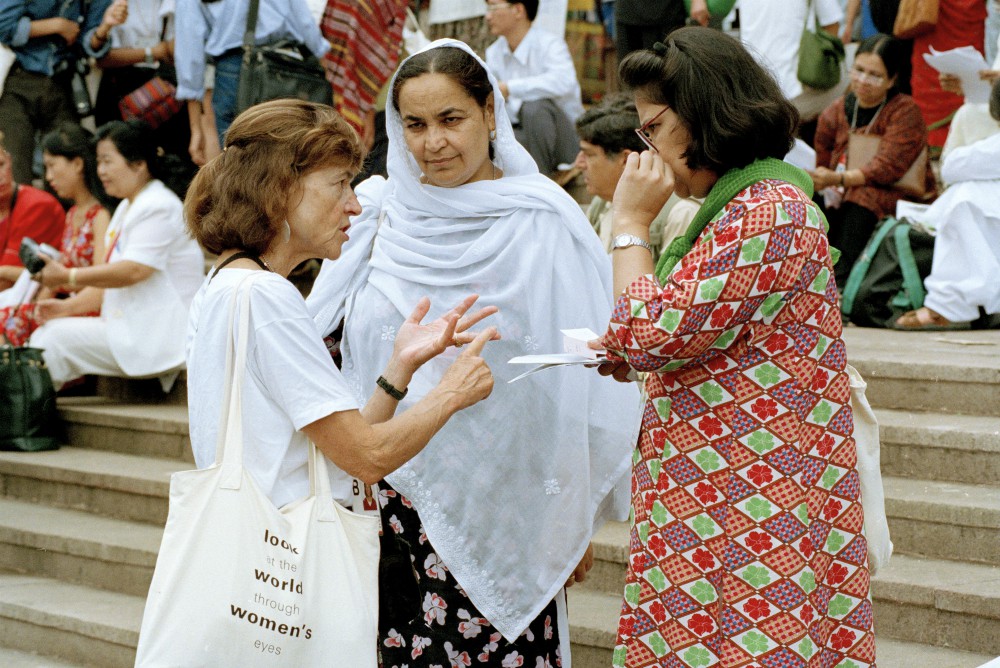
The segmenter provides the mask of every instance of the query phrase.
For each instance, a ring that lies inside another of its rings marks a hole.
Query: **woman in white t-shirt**
[[[361,165],[363,153],[358,136],[330,107],[296,100],[276,100],[249,109],[236,118],[227,133],[223,153],[208,163],[192,182],[184,208],[192,235],[220,258],[192,304],[188,335],[188,381],[191,442],[196,463],[202,468],[213,464],[225,378],[226,344],[231,333],[228,311],[234,292],[252,272],[264,272],[250,287],[250,327],[246,384],[243,388],[244,463],[262,490],[278,508],[307,494],[307,455],[309,439],[341,470],[331,470],[334,496],[344,502],[351,497],[350,480],[343,472],[370,484],[376,482],[418,453],[453,414],[490,395],[493,376],[479,354],[488,340],[497,336],[493,328],[476,335],[467,328],[497,310],[487,307],[465,317],[476,296],[470,296],[450,312],[428,324],[420,324],[431,304],[425,297],[395,335],[394,353],[363,407],[338,371],[298,291],[285,277],[296,265],[309,258],[337,259],[348,236],[349,217],[361,211],[350,184]],[[435,389],[411,409],[392,417],[416,369],[449,346],[470,344],[446,371]]]
[[[184,335],[189,305],[203,277],[204,257],[199,246],[184,230],[181,199],[158,178],[166,170],[150,130],[146,126],[118,121],[104,125],[97,131],[97,173],[109,196],[121,198],[105,233],[106,264],[70,269],[57,262],[48,261],[39,278],[46,287],[66,286],[77,292],[69,299],[39,301],[38,318],[46,323],[32,335],[31,345],[45,349],[44,357],[56,387],[86,374],[135,377],[160,377],[165,392],[170,388],[178,370],[184,367]],[[99,311],[101,318],[79,317]]]

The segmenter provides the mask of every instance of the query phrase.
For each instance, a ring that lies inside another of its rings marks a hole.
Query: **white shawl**
[[[321,332],[331,332],[345,315],[344,374],[361,400],[370,394],[391,353],[395,331],[423,295],[431,297],[433,319],[474,291],[481,295],[479,305],[497,305],[501,312],[484,323],[499,326],[503,340],[487,344],[484,354],[497,380],[490,398],[454,416],[422,453],[390,476],[388,481],[415,504],[433,547],[476,606],[507,640],[514,640],[557,594],[582,556],[595,529],[627,502],[630,455],[636,442],[641,407],[638,390],[579,367],[545,371],[509,385],[507,381],[523,369],[506,364],[512,356],[562,350],[561,328],[587,327],[603,333],[612,308],[612,264],[578,204],[538,170],[528,153],[516,142],[496,80],[491,75],[496,109],[496,162],[504,177],[447,188],[421,184],[419,167],[405,145],[400,117],[390,100],[387,110],[389,180],[373,177],[357,188],[363,211],[353,222],[341,260],[325,263],[307,302]],[[412,381],[402,411],[433,387],[457,353],[453,349],[425,365]],[[473,53],[464,43],[441,39],[426,48],[458,48]]]

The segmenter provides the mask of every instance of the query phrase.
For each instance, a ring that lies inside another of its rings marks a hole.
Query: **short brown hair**
[[[184,210],[187,225],[193,237],[209,251],[218,254],[229,249],[239,249],[260,255],[268,248],[291,207],[291,199],[299,192],[298,183],[304,175],[314,170],[331,166],[343,167],[353,174],[359,170],[365,153],[356,133],[330,106],[293,99],[278,99],[254,106],[239,115],[227,131],[223,152],[203,167],[194,178],[185,199]]]

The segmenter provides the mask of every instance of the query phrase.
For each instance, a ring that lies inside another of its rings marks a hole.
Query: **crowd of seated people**
[[[235,0],[199,1],[119,0],[57,3],[41,8],[0,0],[0,39],[17,56],[0,97],[0,208],[0,321],[7,343],[45,345],[58,386],[86,373],[161,376],[165,385],[182,362],[176,345],[163,343],[153,355],[151,341],[118,321],[129,303],[125,320],[138,319],[140,292],[168,296],[158,318],[172,312],[180,320],[203,269],[199,254],[183,233],[180,201],[197,166],[217,155],[227,126],[234,117],[246,7]],[[933,202],[939,188],[928,155],[928,124],[909,91],[909,52],[905,44],[868,26],[857,52],[845,64],[847,89],[819,116],[813,143],[817,165],[811,172],[817,197],[828,219],[831,244],[842,253],[835,270],[840,288],[880,221],[894,214],[899,200]],[[580,104],[580,89],[565,42],[534,23],[538,10],[535,1],[490,4],[482,20],[497,38],[485,55],[515,121],[515,131],[545,174],[569,162],[570,144],[591,196],[588,217],[610,253],[612,200],[628,154],[648,150],[634,131],[639,119],[630,94],[610,95],[584,112]],[[998,120],[984,120],[985,105],[969,105],[958,114],[939,173],[947,190],[928,215],[953,221],[971,217],[962,207],[974,207],[985,250],[994,224],[984,193],[994,185],[983,151],[1000,130]],[[948,283],[945,269],[954,263],[953,237],[962,225],[938,220],[938,246],[926,308],[907,314],[895,324],[904,329],[963,327],[976,320],[976,312],[1000,310],[992,296]],[[258,43],[289,34],[321,56],[328,47],[306,0],[262,0],[256,35]],[[175,82],[183,111],[156,128],[121,124],[120,100],[155,76]],[[103,71],[92,110],[100,142],[80,127],[73,94],[73,79],[87,61]],[[673,198],[653,226],[655,253],[685,231],[701,201]],[[24,237],[55,247],[60,253],[25,291],[19,248]],[[858,134],[878,139],[877,150],[861,163],[848,151]],[[922,177],[920,193],[902,189],[898,181],[916,164]],[[135,214],[148,206],[165,222],[157,226]],[[940,76],[943,90],[961,93],[955,77]],[[974,129],[965,117],[978,112]]]

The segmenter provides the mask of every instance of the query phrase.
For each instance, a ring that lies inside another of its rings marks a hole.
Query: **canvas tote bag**
[[[171,478],[169,513],[143,617],[135,666],[146,668],[214,668],[237,665],[241,668],[335,666],[377,668],[377,623],[378,517],[352,513],[333,501],[325,460],[311,443],[309,461],[310,491],[308,497],[279,509],[261,492],[243,465],[241,393],[246,371],[250,286],[257,272],[240,284],[230,306],[230,320],[233,324],[237,296],[240,303],[236,357],[230,335],[227,350],[227,378],[233,379],[225,391],[215,463],[210,468],[175,473]]]
[[[910,40],[934,30],[938,21],[939,11],[939,0],[902,0],[899,4],[893,28],[893,35],[899,39]]]
[[[864,533],[867,541],[870,573],[874,575],[888,564],[893,551],[893,544],[890,537],[885,508],[883,486],[880,467],[880,441],[877,419],[865,395],[867,385],[858,371],[853,366],[847,365],[851,389],[851,403],[854,421],[854,437],[856,444],[861,498],[864,515]]]

